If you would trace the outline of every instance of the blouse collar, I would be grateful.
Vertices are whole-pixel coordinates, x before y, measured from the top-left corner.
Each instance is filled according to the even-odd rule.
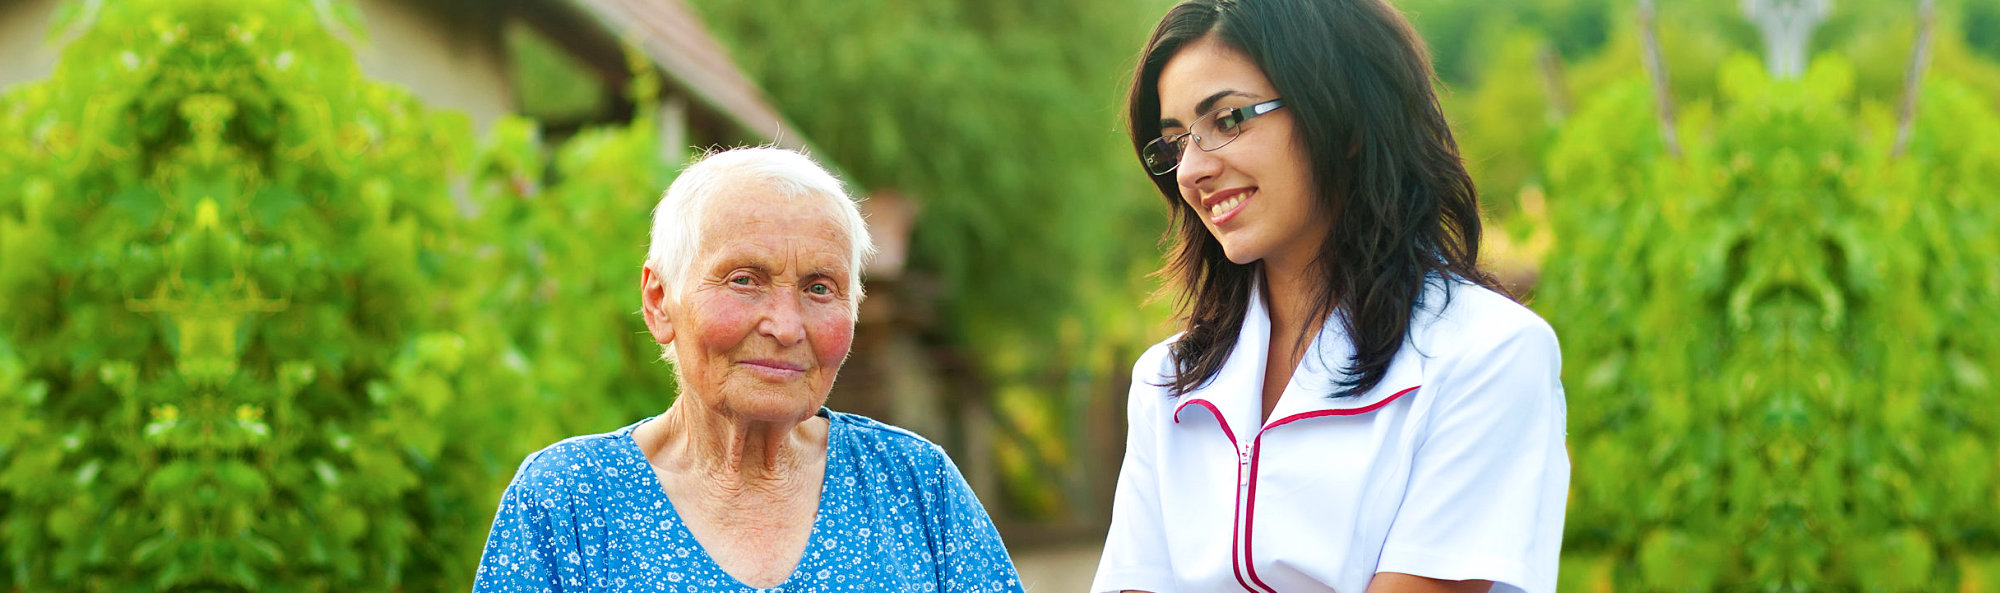
[[[1261,419],[1262,380],[1268,358],[1271,328],[1268,310],[1263,301],[1261,275],[1254,277],[1246,313],[1232,352],[1212,380],[1187,393],[1177,407],[1175,417],[1190,404],[1203,401],[1223,416],[1233,435],[1256,434],[1257,429],[1282,423],[1300,416],[1368,414],[1395,399],[1413,394],[1421,382],[1421,362],[1407,345],[1397,351],[1384,377],[1373,389],[1358,395],[1337,398],[1329,397],[1354,351],[1337,311],[1321,327],[1287,385],[1270,418]],[[1410,332],[1419,329],[1413,322]]]

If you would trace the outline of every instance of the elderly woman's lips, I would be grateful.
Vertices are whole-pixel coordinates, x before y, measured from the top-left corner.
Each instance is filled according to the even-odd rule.
[[[756,360],[748,360],[740,362],[754,372],[775,379],[788,379],[797,377],[803,374],[807,367],[801,364],[779,360],[760,359]]]

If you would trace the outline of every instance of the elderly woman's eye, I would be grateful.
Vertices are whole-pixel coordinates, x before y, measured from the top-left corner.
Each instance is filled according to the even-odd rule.
[[[817,295],[829,295],[833,293],[831,286],[823,282],[814,283],[808,287],[808,291],[812,294]]]
[[[739,286],[748,286],[752,284],[752,279],[746,275],[739,275],[733,277],[728,280],[729,283]]]

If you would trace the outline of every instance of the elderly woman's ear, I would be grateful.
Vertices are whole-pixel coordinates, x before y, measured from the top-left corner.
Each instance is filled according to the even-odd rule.
[[[656,342],[663,345],[671,342],[674,337],[673,325],[666,311],[666,297],[664,284],[657,275],[652,265],[645,265],[643,269],[641,286],[642,292],[642,312],[645,323]]]

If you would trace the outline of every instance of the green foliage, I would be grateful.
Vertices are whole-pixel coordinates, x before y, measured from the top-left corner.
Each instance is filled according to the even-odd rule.
[[[1068,467],[1082,438],[1082,407],[1101,398],[1122,397],[1130,361],[1146,346],[1164,336],[1165,307],[1135,308],[1150,292],[1166,210],[1137,164],[1119,123],[1132,57],[1166,5],[1156,0],[1075,3],[1065,0],[983,2],[886,0],[745,2],[696,0],[712,30],[829,162],[836,163],[863,188],[901,192],[922,207],[910,246],[910,283],[933,286],[942,315],[931,343],[968,352],[981,381],[998,393],[1034,394],[1003,399],[995,408],[1025,429],[1035,453],[999,448],[1020,511],[1044,517],[1062,512],[1044,496],[1056,478],[1023,460],[1035,455]]]
[[[1830,18],[1826,33],[1815,38],[1826,38],[1829,53],[1836,53],[1856,65],[1856,99],[1892,103],[1900,99],[1919,25],[1914,7],[1891,3],[1883,5],[1859,4]],[[1973,92],[2000,99],[2000,56],[1982,54],[1978,47],[1970,45],[1982,12],[1995,10],[1989,2],[1970,2],[1958,7],[1948,0],[1939,4],[1931,38],[1928,70],[1932,75],[1953,78]]]
[[[1491,68],[1483,83],[1463,94],[1445,94],[1441,100],[1453,122],[1474,122],[1478,125],[1457,125],[1454,133],[1469,172],[1474,176],[1485,209],[1503,215],[1514,211],[1514,194],[1538,181],[1537,165],[1560,117],[1550,91],[1561,87],[1559,70],[1545,70],[1545,52],[1552,51],[1543,37],[1518,30],[1500,44],[1488,61]]]
[[[1989,60],[2000,60],[2000,6],[1983,2],[1969,2],[1964,5],[1962,35],[1965,44]]]
[[[1770,81],[1756,60],[1738,57],[1720,68],[1716,104],[1682,105],[1682,158],[1664,155],[1646,82],[1632,77],[1592,97],[1559,134],[1547,162],[1556,244],[1535,304],[1564,339],[1574,475],[1564,570],[1601,586],[1650,591],[1896,591],[1995,590],[1987,568],[2000,553],[2000,476],[1995,476],[2000,420],[1985,412],[2000,349],[1988,331],[2000,318],[2000,210],[1990,202],[2000,161],[2000,116],[1989,101],[1944,75],[1928,81],[1910,153],[1892,156],[1895,120],[1881,102],[1854,100],[1854,69],[1839,58],[1819,58],[1802,81]]]
[[[1636,9],[1629,3],[1594,0],[1532,4],[1482,3],[1466,7],[1461,0],[1429,0],[1411,3],[1412,16],[1429,44],[1447,90],[1441,98],[1487,213],[1504,226],[1519,221],[1518,194],[1544,186],[1541,171],[1556,130],[1577,104],[1637,72],[1641,61]],[[1715,98],[1715,73],[1726,56],[1758,48],[1755,33],[1740,16],[1737,2],[1702,1],[1662,3],[1655,18],[1670,88],[1676,100],[1699,104]],[[1596,28],[1579,30],[1580,22]],[[1468,36],[1454,33],[1475,30]]]
[[[400,90],[362,79],[347,49],[358,19],[338,2],[161,0],[71,3],[63,13],[64,59],[53,76],[0,97],[0,590],[464,590],[501,487],[525,453],[563,436],[609,429],[669,405],[675,386],[631,312],[652,202],[671,177],[650,110],[659,82],[641,75],[631,91],[642,110],[628,127],[587,131],[551,150],[528,119],[503,119],[479,142],[463,117],[431,111]],[[1916,24],[1905,10],[1841,3],[1807,79],[1774,82],[1740,53],[1756,47],[1732,0],[1662,3],[1661,26],[1685,155],[1664,155],[1628,9],[1617,2],[1411,2],[1447,81],[1465,91],[1445,98],[1482,190],[1510,225],[1513,195],[1545,183],[1555,244],[1535,304],[1564,340],[1575,475],[1566,538],[1564,590],[2000,591],[2000,422],[1983,405],[2000,369],[2000,215],[1990,197],[2000,192],[2000,82],[1983,3],[1945,1],[1909,153],[1893,156],[1894,109]],[[1078,470],[1086,405],[1123,395],[1122,369],[1162,331],[1163,302],[1141,309],[1163,212],[1116,128],[1130,56],[1166,2],[698,2],[724,39],[810,139],[864,187],[901,191],[923,203],[909,276],[937,289],[945,314],[931,343],[967,349],[992,386],[992,405],[1028,438],[995,446],[1011,506],[1029,516],[1058,518],[1089,496],[1053,488]],[[1550,47],[1565,59],[1561,88],[1576,107],[1557,118],[1533,68]]]
[[[465,117],[429,111],[404,92],[362,79],[343,38],[360,35],[345,5],[284,0],[72,4],[60,29],[75,32],[53,77],[0,96],[0,209],[0,563],[0,590],[388,591],[465,589],[501,488],[524,453],[564,435],[609,428],[667,405],[672,388],[627,317],[652,197],[666,181],[649,114],[628,129],[587,133],[556,154],[557,185],[543,181],[540,147],[527,122],[504,121],[485,147],[475,146]],[[628,237],[631,249],[612,259],[582,243],[607,236]],[[642,76],[642,96],[658,84]]]
[[[953,338],[980,348],[985,340],[1019,333],[1039,343],[1099,298],[1134,303],[1128,278],[1152,265],[1150,246],[1164,226],[1164,212],[1116,129],[1130,57],[1142,41],[1149,12],[1132,2],[1077,3],[1058,1],[982,3],[857,0],[838,3],[807,1],[768,3],[697,1],[713,28],[806,136],[865,188],[898,190],[921,202],[923,210],[912,244],[912,267],[950,288],[943,300],[951,326],[965,329]]]
[[[602,118],[611,110],[611,98],[597,81],[587,65],[569,55],[530,26],[516,23],[508,25],[503,32],[511,67],[509,75],[522,114],[545,121],[564,122]]]
[[[1501,38],[1519,35],[1532,35],[1549,40],[1553,48],[1568,59],[1578,59],[1597,54],[1613,29],[1613,19],[1619,12],[1615,3],[1603,0],[1534,0],[1522,2],[1483,2],[1475,0],[1411,0],[1393,3],[1407,15],[1425,40],[1440,78],[1453,85],[1470,83],[1496,70],[1486,51],[1504,42]]]

